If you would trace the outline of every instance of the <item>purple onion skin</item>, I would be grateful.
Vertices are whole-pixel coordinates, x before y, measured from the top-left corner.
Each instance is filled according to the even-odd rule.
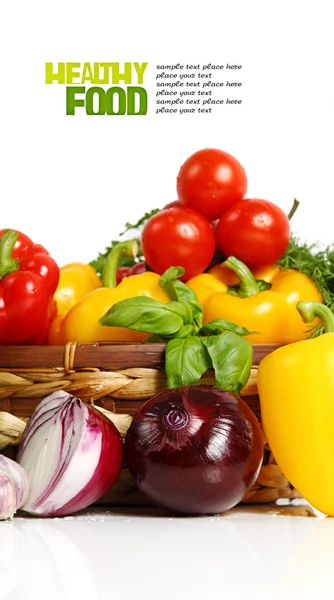
[[[128,467],[140,490],[158,505],[178,513],[199,515],[222,513],[240,502],[257,478],[263,460],[263,438],[259,423],[254,413],[243,400],[232,393],[207,385],[190,385],[163,391],[147,402],[140,408],[132,422],[125,439],[125,456]]]
[[[17,456],[18,462],[23,465],[29,456],[29,448],[33,438],[40,436],[40,444],[42,456],[41,463],[47,461],[48,452],[53,453],[52,448],[47,450],[43,436],[48,434],[48,429],[45,434],[39,432],[45,423],[50,430],[54,426],[59,426],[62,431],[58,462],[50,473],[50,480],[41,489],[34,487],[34,479],[32,473],[30,489],[36,497],[33,502],[29,495],[27,501],[22,507],[23,511],[42,517],[56,517],[69,515],[84,509],[101,498],[116,482],[122,467],[123,457],[123,443],[119,432],[111,420],[91,406],[70,394],[60,391],[53,394],[41,401],[35,410],[24,432]],[[91,477],[83,487],[76,486],[75,477],[67,482],[67,487],[73,485],[73,489],[77,490],[67,502],[61,503],[61,499],[55,502],[53,496],[62,480],[66,475],[68,467],[78,454],[89,457],[96,434],[101,436],[101,449],[93,472],[90,466]],[[86,435],[84,443],[79,442],[82,429]],[[32,466],[36,474],[36,465]],[[30,471],[27,466],[28,476]]]

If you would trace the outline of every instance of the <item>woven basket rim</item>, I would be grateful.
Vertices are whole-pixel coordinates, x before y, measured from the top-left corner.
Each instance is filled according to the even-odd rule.
[[[52,346],[48,345],[36,346],[27,345],[23,346],[10,345],[6,346],[0,346],[0,369],[31,368],[45,367],[64,368],[67,373],[77,368],[94,367],[100,368],[106,367],[118,369],[129,367],[150,367],[155,368],[164,366],[165,343],[123,342],[103,342],[85,343],[69,342],[63,346]],[[253,344],[253,364],[258,365],[263,358],[281,345],[275,344]]]

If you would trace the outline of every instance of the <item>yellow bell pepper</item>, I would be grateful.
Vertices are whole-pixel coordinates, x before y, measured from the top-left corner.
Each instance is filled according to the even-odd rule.
[[[198,300],[201,305],[213,294],[221,292],[222,293],[227,293],[228,289],[227,285],[221,281],[217,278],[208,273],[202,273],[188,280],[186,283],[196,294]]]
[[[232,286],[236,285],[239,281],[238,275],[236,273],[226,266],[226,263],[221,263],[215,265],[208,270],[208,274],[209,274],[223,283],[227,286]],[[251,270],[256,280],[262,280],[271,283],[275,276],[279,273],[280,269],[277,265],[269,265]]]
[[[60,267],[60,276],[58,285],[53,299],[56,301],[58,314],[65,314],[73,306],[86,295],[92,291],[102,286],[102,283],[95,270],[90,265],[81,263],[72,263]]]
[[[224,264],[217,264],[210,268],[208,272],[200,274],[188,280],[186,283],[196,294],[199,302],[203,305],[210,296],[215,293],[221,292],[223,293],[228,291],[228,286],[235,286],[239,281],[238,275]],[[271,283],[275,277],[279,274],[280,270],[278,266],[272,265],[273,266],[261,267],[252,272],[256,280],[262,280]]]
[[[238,283],[238,276],[230,269],[223,264],[225,263],[220,263],[213,266],[208,270],[208,274],[217,279],[223,283],[227,286],[233,286]]]
[[[257,380],[263,426],[268,443],[279,466],[292,485],[317,509],[326,514],[334,516],[334,436],[333,432],[334,416],[334,316],[328,307],[316,302],[303,301],[299,303],[297,308],[305,321],[311,324],[317,316],[323,321],[326,333],[315,338],[301,341],[279,348],[265,357],[261,362],[258,369]]]
[[[133,331],[129,329],[120,327],[109,327],[100,325],[98,321],[115,303],[130,297],[141,296],[147,296],[164,303],[170,302],[170,298],[158,284],[161,275],[151,272],[146,272],[128,277],[123,279],[116,288],[116,273],[118,260],[121,255],[135,256],[137,249],[137,244],[133,240],[115,246],[108,256],[102,276],[103,287],[94,290],[85,296],[70,309],[64,317],[59,319],[54,330],[49,338],[49,343],[62,345],[70,341],[83,342],[106,341],[141,341],[150,334]]]
[[[298,313],[296,305],[299,301],[307,299],[318,302],[322,302],[322,297],[314,282],[304,274],[292,269],[284,271],[279,269],[275,271],[276,267],[271,268],[271,281],[268,285],[270,289],[264,289],[247,267],[240,261],[234,257],[230,257],[224,264],[237,273],[240,283],[237,295],[230,293],[218,293],[210,295],[203,304],[204,314],[203,322],[206,323],[217,318],[226,319],[246,328],[253,333],[245,338],[256,344],[269,343],[277,343],[286,344],[306,338],[309,334]],[[316,321],[311,325],[316,325]]]
[[[54,298],[56,305],[56,315],[51,323],[49,331],[49,344],[53,345],[59,343],[60,337],[60,327],[66,313],[85,296],[92,291],[102,286],[102,283],[96,272],[90,265],[82,263],[71,263],[60,267],[60,276],[58,286],[55,293]]]

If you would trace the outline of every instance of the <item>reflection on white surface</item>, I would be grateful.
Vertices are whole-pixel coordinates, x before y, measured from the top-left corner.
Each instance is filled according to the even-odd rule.
[[[0,523],[0,599],[19,600],[46,598],[50,600],[94,600],[114,598],[157,600],[214,600],[229,597],[236,599],[294,599],[308,596],[311,591],[323,600],[333,597],[330,586],[334,537],[334,521],[320,516],[315,518],[291,516],[291,509],[266,507],[261,508],[239,507],[219,517],[176,517],[151,509],[134,512],[128,509],[119,512],[108,510],[90,511],[71,517],[55,519],[17,518],[12,522]]]
[[[13,590],[16,590],[24,573],[23,574],[24,565],[25,547],[24,549],[25,540],[24,536],[18,528],[14,526],[14,522],[5,521],[7,522],[0,522],[0,599],[5,598],[9,596]]]
[[[334,518],[325,518],[315,524],[316,525],[306,532],[301,544],[300,543],[293,554],[291,562],[281,578],[280,595],[282,599],[282,593],[289,585],[289,591],[292,597],[296,599],[301,597],[308,598],[319,598],[319,600],[333,600],[334,595],[333,584],[333,566],[334,544]]]
[[[78,546],[63,532],[62,527],[57,526],[56,520],[22,519],[18,518],[13,521],[0,524],[0,545],[2,549],[0,556],[3,560],[0,570],[0,598],[26,599],[41,598],[47,596],[48,600],[65,600],[69,599],[94,600],[98,598],[91,571],[88,563]]]

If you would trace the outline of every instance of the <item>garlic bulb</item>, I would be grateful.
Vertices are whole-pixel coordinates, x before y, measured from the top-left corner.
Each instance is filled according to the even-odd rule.
[[[0,520],[4,520],[12,517],[16,512],[24,503],[28,497],[29,489],[29,479],[27,474],[23,468],[18,463],[0,454]]]

